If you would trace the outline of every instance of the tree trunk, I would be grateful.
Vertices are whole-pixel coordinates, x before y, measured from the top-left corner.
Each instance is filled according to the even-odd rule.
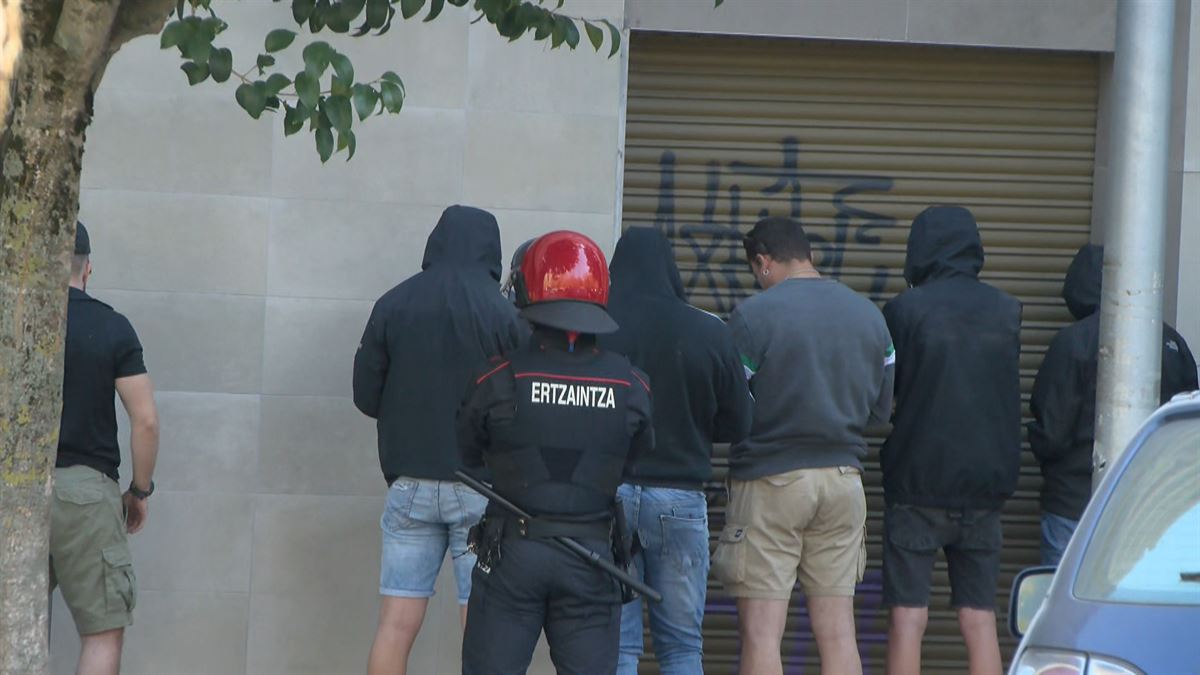
[[[12,121],[0,139],[0,332],[0,673],[28,675],[46,672],[48,645],[48,536],[52,470],[60,424],[63,350],[69,265],[76,219],[85,131],[92,118],[92,97],[107,61],[124,42],[137,35],[159,31],[174,0],[119,0],[26,0],[22,29],[24,51],[19,60],[12,93]]]

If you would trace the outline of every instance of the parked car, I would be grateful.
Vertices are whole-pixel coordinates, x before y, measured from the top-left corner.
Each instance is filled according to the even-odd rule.
[[[1114,462],[1085,512],[1057,570],[1044,567],[1025,570],[1014,582],[1009,630],[1022,639],[1009,675],[1200,675],[1200,391],[1178,396],[1158,410],[1140,429],[1124,454]]]

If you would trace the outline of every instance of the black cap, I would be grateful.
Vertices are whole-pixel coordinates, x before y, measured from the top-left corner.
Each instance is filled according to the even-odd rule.
[[[83,224],[77,221],[75,237],[74,255],[90,255],[91,251],[90,244],[90,239],[87,231]]]

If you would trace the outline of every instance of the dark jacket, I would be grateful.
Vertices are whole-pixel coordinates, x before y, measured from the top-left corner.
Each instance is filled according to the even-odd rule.
[[[652,405],[649,379],[621,355],[597,348],[593,335],[581,335],[570,349],[564,332],[538,326],[522,347],[495,359],[472,380],[458,415],[458,443],[464,469],[476,473],[490,469],[495,490],[534,515],[582,515],[609,512],[622,477],[631,462],[654,448],[655,436],[651,416]],[[494,504],[488,512],[501,512]]]
[[[1093,449],[1100,319],[1099,312],[1103,266],[1103,247],[1091,245],[1082,247],[1069,267],[1061,293],[1076,322],[1060,331],[1052,341],[1036,377],[1031,402],[1034,419],[1028,426],[1031,447],[1041,466],[1043,477],[1041,503],[1044,511],[1075,520],[1079,519],[1089,500],[1092,486]],[[1163,323],[1161,402],[1165,402],[1177,393],[1198,389],[1196,363],[1185,341],[1174,329]]]
[[[661,232],[648,228],[631,228],[619,239],[611,264],[612,283],[608,311],[622,328],[616,333],[599,338],[602,348],[626,355],[635,366],[647,372],[655,390],[653,418],[657,448],[631,467],[627,480],[636,484],[699,490],[711,477],[712,442],[738,442],[748,433],[753,414],[748,386],[728,328],[720,319],[688,304],[670,245]]]
[[[961,207],[929,207],[914,220],[908,242],[904,275],[911,288],[885,305],[884,313],[896,347],[896,409],[893,421],[894,429],[880,453],[887,503],[946,508],[998,508],[1015,491],[1020,465],[1021,398],[1019,372],[1021,305],[1014,297],[978,280],[985,256],[973,214]]]
[[[427,242],[421,272],[388,291],[375,304],[354,360],[353,391],[355,404],[364,414],[377,419],[379,457],[383,473],[389,484],[400,476],[451,481],[458,464],[455,415],[472,375],[486,365],[489,359],[517,346],[524,330],[514,307],[498,291],[501,268],[501,248],[498,224],[490,213],[469,207],[453,206],[445,210]]]

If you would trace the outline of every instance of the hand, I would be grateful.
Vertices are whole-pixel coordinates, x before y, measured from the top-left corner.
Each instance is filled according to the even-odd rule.
[[[122,497],[125,512],[127,532],[133,534],[139,532],[144,526],[148,513],[148,500],[138,498],[126,491]]]

